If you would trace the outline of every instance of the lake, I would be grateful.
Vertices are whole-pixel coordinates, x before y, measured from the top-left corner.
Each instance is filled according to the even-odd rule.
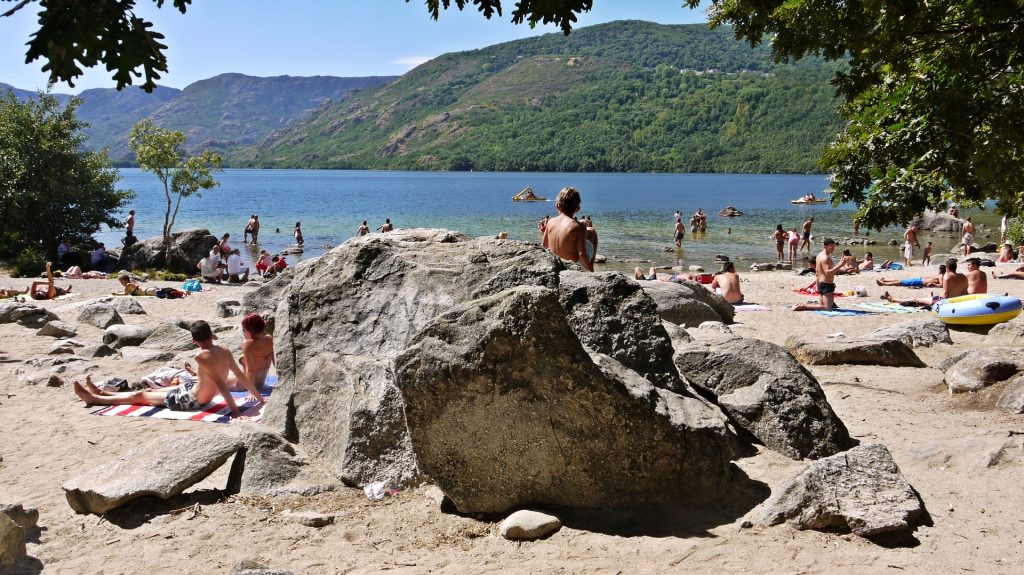
[[[828,181],[823,175],[651,174],[419,172],[303,170],[227,170],[217,176],[221,186],[183,201],[174,230],[205,227],[215,235],[231,233],[233,246],[241,248],[242,232],[251,213],[258,213],[261,220],[260,247],[274,253],[293,244],[292,231],[296,222],[301,220],[305,238],[305,258],[316,256],[354,236],[362,220],[367,220],[372,231],[389,218],[397,228],[428,227],[453,229],[474,236],[493,236],[505,230],[511,239],[538,241],[537,221],[545,215],[556,215],[554,202],[511,202],[511,197],[528,185],[539,195],[554,200],[562,186],[575,186],[584,200],[580,214],[591,214],[600,239],[600,253],[610,257],[609,269],[631,269],[635,265],[709,265],[716,254],[726,254],[734,259],[772,261],[776,253],[768,236],[780,222],[787,229],[801,226],[808,216],[815,217],[814,233],[818,238],[850,236],[854,206],[797,206],[789,201],[812,192],[822,197]],[[119,187],[134,190],[138,195],[129,205],[137,210],[136,236],[142,239],[160,235],[166,204],[162,188],[155,176],[136,169],[122,169]],[[673,212],[678,209],[684,213],[684,224],[698,207],[709,213],[709,232],[704,238],[686,238],[680,251],[672,249]],[[119,247],[122,230],[103,230],[96,237],[111,247]],[[732,205],[745,213],[743,217],[727,218],[716,215],[723,207]],[[870,246],[876,254],[896,254],[895,248]],[[889,230],[882,238],[898,237],[901,230]]]

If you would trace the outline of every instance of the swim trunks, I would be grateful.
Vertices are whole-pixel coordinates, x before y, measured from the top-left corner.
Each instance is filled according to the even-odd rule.
[[[905,258],[909,259],[913,258],[913,249],[914,247],[912,243],[906,241],[903,252]]]
[[[170,409],[176,411],[193,411],[198,410],[200,406],[196,399],[194,391],[197,381],[189,379],[168,391],[165,400],[165,406]]]
[[[924,287],[924,278],[918,277],[916,278],[910,278],[901,280],[900,285],[904,287]]]
[[[964,244],[968,244],[972,243],[974,238],[973,234],[969,233],[965,233],[962,238]]]
[[[675,234],[675,238],[676,240],[680,240],[684,239],[684,235],[686,235],[682,232],[676,232]]]
[[[803,240],[809,240],[810,238],[810,231],[804,231],[803,234]]]
[[[821,295],[826,295],[835,292],[837,286],[833,283],[819,282],[818,281],[817,286],[818,293]]]

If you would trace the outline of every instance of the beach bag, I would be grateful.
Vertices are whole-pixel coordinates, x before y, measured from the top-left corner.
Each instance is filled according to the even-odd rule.
[[[187,292],[168,287],[159,289],[156,293],[156,297],[160,298],[173,299],[179,299],[184,297],[189,293]]]
[[[182,284],[182,289],[187,292],[201,292],[203,288],[201,284],[198,279],[189,279]]]

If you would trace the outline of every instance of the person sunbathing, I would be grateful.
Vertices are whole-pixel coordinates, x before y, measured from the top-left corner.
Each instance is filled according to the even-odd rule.
[[[72,287],[64,288],[54,286],[54,277],[52,273],[52,262],[46,262],[46,270],[47,280],[44,282],[41,281],[33,282],[27,293],[35,300],[42,300],[55,299],[61,295],[65,295],[71,292]]]
[[[643,280],[650,281],[658,279],[655,267],[651,267],[648,274],[645,275],[640,267],[635,267],[634,274],[634,280]]]
[[[29,290],[19,290],[15,288],[0,288],[0,298],[8,298],[26,294]]]
[[[259,314],[253,313],[244,317],[241,323],[243,334],[245,339],[241,345],[242,356],[240,362],[243,370],[257,388],[264,387],[270,368],[274,362],[274,356],[273,337],[266,333],[266,322]],[[233,389],[241,389],[239,379],[229,375],[228,384]]]
[[[836,270],[836,275],[858,274],[860,270],[856,257],[852,255],[851,251],[848,249],[843,249],[841,257],[839,261],[840,269]]]
[[[993,279],[1024,279],[1024,265],[1017,268],[1013,271],[1002,274],[997,274],[993,269],[992,274]]]
[[[150,287],[144,288],[138,284],[130,281],[129,275],[120,275],[118,280],[123,288],[123,292],[111,292],[115,295],[140,296],[156,296],[158,288],[154,287]]]
[[[933,294],[926,298],[910,298],[902,299],[892,297],[887,291],[883,294],[882,299],[905,306],[924,307],[930,307],[941,300],[962,296],[968,294],[968,280],[966,276],[957,272],[957,259],[950,258],[946,263],[946,272],[942,277],[942,295]]]
[[[195,357],[198,367],[197,376],[194,380],[190,379],[174,387],[118,393],[96,393],[97,389],[91,385],[91,377],[87,377],[84,385],[77,380],[73,382],[74,394],[87,405],[128,405],[163,406],[175,411],[194,411],[211,401],[219,393],[229,408],[232,417],[241,417],[241,413],[231,394],[227,384],[229,373],[234,375],[250,393],[247,401],[256,401],[262,404],[267,401],[259,393],[246,373],[242,371],[228,350],[214,343],[215,336],[207,322],[199,320],[192,323],[190,330],[194,342],[200,349]]]
[[[96,270],[85,272],[78,266],[72,265],[60,275],[67,279],[106,279],[108,274],[104,272]]]
[[[876,278],[876,284],[880,286],[894,286],[918,288],[927,287],[941,287],[942,279],[946,272],[946,267],[944,264],[939,266],[939,272],[938,276],[930,278],[917,277],[902,279],[898,279]]]

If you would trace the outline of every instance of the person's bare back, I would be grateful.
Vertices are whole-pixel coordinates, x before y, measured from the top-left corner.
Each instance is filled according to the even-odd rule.
[[[738,275],[732,262],[727,262],[723,267],[723,273],[716,275],[711,284],[711,287],[728,302],[732,304],[737,304],[742,302],[744,297],[740,289],[740,280]]]
[[[565,188],[560,192],[556,206],[559,212],[558,216],[549,220],[546,226],[542,240],[542,245],[556,255],[566,260],[577,261],[588,271],[594,271],[593,264],[587,249],[587,230],[586,226],[572,217],[580,208],[580,198],[578,192],[573,188]]]

